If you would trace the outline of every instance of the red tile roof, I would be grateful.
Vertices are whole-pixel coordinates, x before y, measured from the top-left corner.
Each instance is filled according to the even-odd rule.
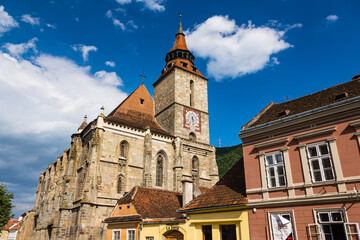
[[[243,127],[244,129],[266,123],[289,116],[297,114],[311,110],[344,100],[360,96],[360,78],[355,76],[352,81],[337,85],[321,91],[308,95],[289,101],[277,104],[270,104],[266,107],[269,109],[264,109],[261,113]]]
[[[179,220],[183,218],[181,213],[176,212],[182,205],[182,197],[181,193],[154,188],[140,187],[134,187],[129,193],[119,200],[118,204],[131,203],[131,201],[134,205],[136,210],[141,217],[143,221],[149,222],[170,221]]]
[[[6,225],[5,224],[4,230],[9,230],[7,231],[14,230],[18,230],[19,228],[19,220],[17,219],[10,219]]]
[[[109,217],[104,220],[105,223],[113,223],[124,222],[128,222],[141,221],[140,215],[126,215],[124,216],[119,216],[113,217]]]
[[[106,119],[131,125],[136,127],[140,127],[144,128],[148,126],[152,129],[160,132],[167,133],[157,122],[154,115],[154,102],[151,96],[147,90],[144,84],[142,84],[133,92],[118,106],[106,117]]]
[[[244,173],[243,158],[241,158],[225,175],[219,182],[210,189],[203,194],[198,197],[194,199],[184,207],[178,210],[181,212],[187,212],[211,208],[227,207],[234,206],[242,205],[247,203],[246,192],[245,180]]]

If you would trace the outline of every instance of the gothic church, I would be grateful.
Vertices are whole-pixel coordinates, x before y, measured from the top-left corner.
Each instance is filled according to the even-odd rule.
[[[21,239],[100,239],[101,222],[109,216],[118,199],[135,186],[144,186],[182,192],[182,181],[187,180],[195,182],[198,186],[211,188],[218,180],[218,170],[215,157],[215,147],[209,144],[209,124],[207,80],[194,65],[195,56],[187,49],[184,33],[180,22],[174,46],[166,55],[166,65],[157,81],[153,84],[154,90],[154,100],[143,83],[110,113],[106,116],[101,112],[97,118],[89,123],[85,120],[78,130],[71,138],[71,146],[41,174],[38,183],[35,206],[28,214],[18,234]]]

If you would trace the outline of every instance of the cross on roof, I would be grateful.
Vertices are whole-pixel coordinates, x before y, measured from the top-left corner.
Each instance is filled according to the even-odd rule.
[[[141,75],[138,75],[142,77],[142,85],[144,82],[144,78],[146,78],[148,77],[144,75],[144,69]]]

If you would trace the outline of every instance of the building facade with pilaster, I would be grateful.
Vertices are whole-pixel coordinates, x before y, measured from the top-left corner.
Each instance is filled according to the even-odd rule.
[[[293,100],[278,104],[272,102],[248,123],[242,129],[239,135],[243,143],[243,147],[247,197],[248,201],[250,233],[251,239],[282,239],[286,240],[301,239],[330,239],[334,240],[359,239],[360,205],[360,75],[355,75],[351,81],[305,96]]]

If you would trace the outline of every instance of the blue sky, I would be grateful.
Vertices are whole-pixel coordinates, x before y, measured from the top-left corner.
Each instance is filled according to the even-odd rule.
[[[220,138],[223,147],[241,143],[238,136],[241,126],[245,124],[272,100],[277,103],[296,98],[347,81],[360,72],[358,57],[360,53],[360,33],[358,29],[360,22],[360,1],[284,0],[214,1],[136,0],[32,0],[0,0],[0,87],[2,116],[0,120],[0,182],[5,183],[14,194],[16,207],[14,213],[18,215],[33,207],[37,181],[41,172],[69,147],[71,134],[77,129],[86,113],[91,121],[99,114],[101,105],[105,105],[105,114],[109,112],[141,83],[140,75],[144,69],[146,77],[145,84],[152,95],[154,83],[165,65],[164,56],[172,48],[178,24],[178,13],[182,11],[182,23],[186,33],[188,46],[195,56],[195,65],[208,78],[211,145],[218,146]]]

